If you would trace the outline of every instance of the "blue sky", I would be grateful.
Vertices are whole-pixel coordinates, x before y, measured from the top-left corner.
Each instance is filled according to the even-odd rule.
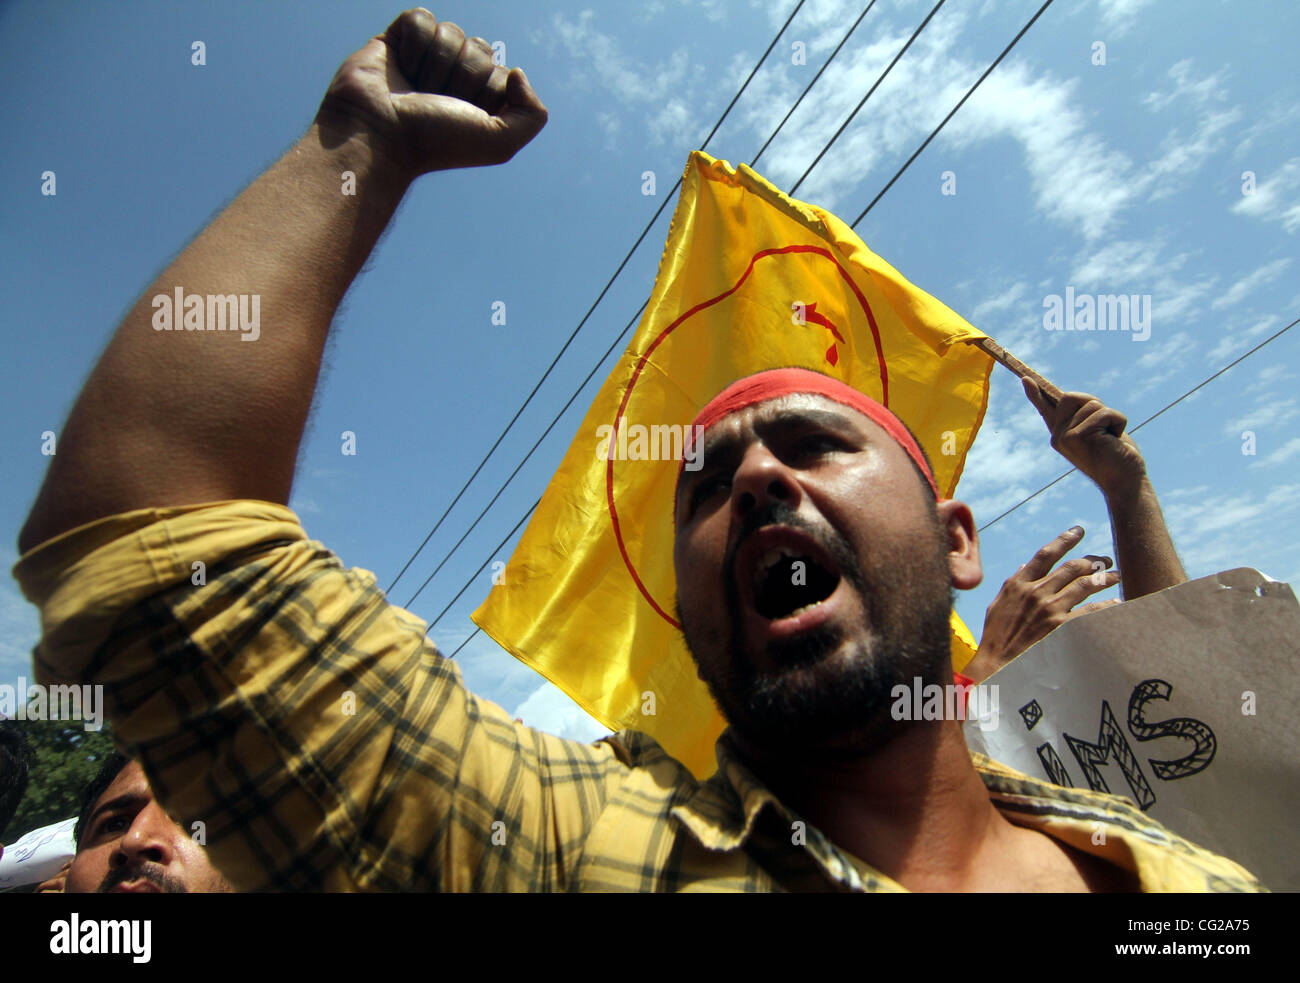
[[[1300,93],[1291,41],[1300,34],[1300,8],[1286,2],[1058,0],[857,229],[888,262],[1066,389],[1090,390],[1138,422],[1300,315],[1297,244],[1300,227]],[[656,0],[639,4],[481,1],[437,5],[434,13],[505,47],[550,108],[549,127],[508,166],[425,176],[414,187],[338,318],[292,501],[310,534],[387,586],[532,388],[793,7],[795,0]],[[336,66],[402,9],[379,3],[16,3],[0,8],[0,62],[6,66],[0,254],[4,344],[0,370],[0,431],[7,477],[0,489],[0,563],[13,565],[15,540],[45,469],[41,432],[59,428],[98,352],[136,296],[207,221],[304,131]],[[1251,565],[1277,579],[1300,582],[1300,556],[1286,533],[1300,505],[1299,329],[1286,334],[1137,434],[1190,576]],[[852,221],[1036,9],[1038,0],[947,3],[797,194]],[[669,207],[463,501],[390,595],[404,604],[467,527],[649,294],[671,211]],[[757,167],[788,190],[930,8],[930,2],[880,0]],[[859,3],[809,0],[706,151],[733,162],[749,161],[857,15]],[[1066,469],[1012,375],[997,369],[988,414],[958,491],[983,523]],[[1102,496],[1076,474],[984,533],[985,585],[960,597],[958,609],[977,635],[998,585],[1040,546],[1075,522],[1089,530],[1082,552],[1111,552]],[[434,618],[544,489],[606,371],[606,365],[411,610]],[[604,732],[537,675],[480,635],[458,656],[471,688],[535,725],[576,738]],[[1074,292],[1151,295],[1151,335],[1044,331],[1044,297]],[[8,579],[0,587],[0,682],[27,673],[36,616]],[[487,569],[430,633],[449,652],[474,629],[468,617],[492,585]],[[57,196],[39,193],[43,171],[56,172]],[[357,434],[357,455],[341,455],[342,431]],[[192,41],[204,41],[207,65],[191,65]],[[507,325],[491,325],[493,302],[506,303]],[[644,171],[655,171],[658,195],[642,195]],[[956,195],[941,194],[943,172],[954,172]],[[794,64],[792,43],[806,46],[807,65]],[[1244,431],[1254,434],[1255,454],[1243,454]]]

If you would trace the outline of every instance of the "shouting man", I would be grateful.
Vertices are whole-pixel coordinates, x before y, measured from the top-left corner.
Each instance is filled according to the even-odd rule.
[[[697,666],[733,727],[718,743],[719,771],[704,783],[636,731],[585,746],[533,731],[471,694],[414,617],[389,604],[369,573],[349,570],[306,535],[285,503],[333,312],[411,183],[424,172],[506,162],[542,129],[548,114],[522,71],[494,65],[489,44],[419,9],[406,12],[341,65],[306,136],[234,201],[163,273],[127,315],[77,400],[21,540],[16,577],[42,611],[45,633],[35,656],[41,680],[103,683],[116,738],[139,760],[171,815],[208,821],[211,857],[235,887],[248,890],[1257,890],[1247,872],[1168,833],[1120,798],[1057,787],[969,755],[957,720],[893,722],[888,708],[894,682],[952,680],[947,624],[952,588],[971,588],[982,578],[974,520],[963,503],[938,499],[928,466],[908,431],[885,408],[819,373],[774,371],[737,382],[702,411],[705,468],[683,474],[675,505],[678,608]],[[260,297],[259,333],[158,329],[152,297]],[[793,561],[807,564],[806,593],[794,594],[778,582]],[[339,174],[355,173],[357,195],[339,194]],[[205,583],[190,580],[196,562],[205,563]]]

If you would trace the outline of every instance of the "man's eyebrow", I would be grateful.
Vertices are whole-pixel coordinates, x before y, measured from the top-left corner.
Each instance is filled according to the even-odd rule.
[[[845,432],[857,432],[854,422],[848,414],[856,411],[850,410],[846,412],[811,407],[774,410],[770,413],[759,412],[755,421],[755,429],[762,433],[790,429],[820,427]]]
[[[150,795],[138,792],[129,792],[100,804],[92,811],[86,825],[87,831],[93,828],[95,823],[102,813],[116,810],[134,804],[147,804]]]
[[[846,412],[810,407],[777,407],[770,411],[760,411],[754,425],[756,430],[764,436],[784,430],[823,428],[845,434],[858,434],[859,430]],[[741,438],[733,432],[712,438],[706,435],[701,451],[702,467],[694,472],[684,472],[679,488],[684,489],[691,487],[701,477],[715,471],[737,452]]]

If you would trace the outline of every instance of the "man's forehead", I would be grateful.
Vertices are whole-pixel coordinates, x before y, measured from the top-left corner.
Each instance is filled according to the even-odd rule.
[[[718,420],[704,434],[703,446],[706,456],[710,446],[732,441],[744,430],[751,429],[777,428],[806,422],[854,428],[870,434],[884,434],[884,430],[866,415],[856,409],[818,393],[787,393],[740,409]]]
[[[139,762],[132,761],[120,770],[113,780],[103,791],[96,802],[96,807],[100,803],[127,795],[143,796],[152,798],[152,793]]]

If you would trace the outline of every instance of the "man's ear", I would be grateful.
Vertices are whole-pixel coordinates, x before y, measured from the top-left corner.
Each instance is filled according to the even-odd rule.
[[[957,500],[944,500],[936,503],[936,509],[947,534],[949,551],[948,556],[953,587],[963,590],[972,589],[980,584],[983,576],[979,548],[978,534],[972,513],[966,504]]]

